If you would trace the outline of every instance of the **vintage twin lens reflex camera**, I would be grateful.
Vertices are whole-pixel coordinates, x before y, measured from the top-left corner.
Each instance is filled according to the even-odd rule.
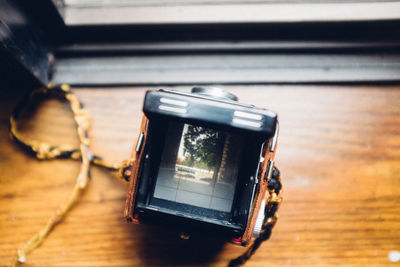
[[[125,211],[125,215],[128,220],[137,223],[155,223],[190,234],[199,231],[230,240],[245,246],[260,230],[264,215],[264,209],[267,192],[268,180],[271,175],[278,134],[276,113],[247,104],[239,103],[236,96],[218,88],[204,88],[194,87],[191,93],[169,90],[147,91],[144,102],[143,110],[144,114],[140,134],[132,153],[132,166]],[[265,174],[262,173],[262,164],[267,164]]]

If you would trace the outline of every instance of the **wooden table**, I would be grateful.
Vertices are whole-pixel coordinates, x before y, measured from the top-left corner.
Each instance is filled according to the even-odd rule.
[[[280,217],[270,241],[263,244],[247,266],[308,266],[313,265],[390,266],[388,255],[391,251],[400,249],[400,87],[391,86],[226,86],[228,90],[238,95],[241,101],[272,109],[279,114],[281,130],[276,161],[282,172],[284,184],[284,201],[279,212]],[[127,186],[106,171],[93,167],[90,187],[62,224],[56,227],[41,247],[28,255],[26,266],[127,266],[172,265],[215,265],[224,266],[233,258],[243,252],[243,248],[230,244],[220,244],[209,238],[182,241],[166,229],[161,230],[145,225],[130,225],[123,220],[123,211]],[[0,117],[0,265],[7,265],[18,247],[40,229],[72,189],[80,164],[69,160],[39,161],[29,156],[8,138],[8,115],[22,92],[2,91]],[[91,134],[93,151],[108,160],[116,163],[129,157],[133,141],[137,137],[143,98],[146,88],[78,88],[74,90],[86,105],[93,119]],[[78,144],[74,123],[67,105],[52,100],[44,103],[22,128],[25,135],[55,144],[65,143]]]

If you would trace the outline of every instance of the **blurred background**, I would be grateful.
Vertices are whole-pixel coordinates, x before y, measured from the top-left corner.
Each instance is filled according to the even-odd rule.
[[[214,1],[189,0],[183,1],[127,1],[123,0],[107,1],[74,0],[56,1],[45,0],[36,2],[20,0],[2,2],[1,12],[2,26],[2,53],[12,57],[43,83],[50,81],[58,83],[62,82],[79,85],[197,84],[344,83],[385,83],[398,81],[399,61],[399,26],[400,2],[363,0],[355,1],[295,1],[238,1],[234,0]]]

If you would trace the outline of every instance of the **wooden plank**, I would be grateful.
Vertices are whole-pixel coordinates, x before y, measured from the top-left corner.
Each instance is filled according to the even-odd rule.
[[[253,266],[308,266],[312,265],[389,266],[388,252],[400,249],[400,190],[400,91],[398,86],[373,87],[273,86],[227,86],[228,90],[236,94],[245,102],[272,109],[279,114],[281,129],[276,162],[282,171],[284,184],[284,201],[279,213],[280,217],[270,241],[264,243],[248,265]],[[29,266],[112,266],[201,265],[224,266],[244,249],[227,243],[221,244],[207,237],[182,241],[171,231],[144,225],[129,225],[122,219],[127,186],[103,170],[93,168],[93,179],[86,193],[62,224],[58,226],[41,247],[28,256]],[[22,244],[44,225],[47,219],[70,192],[79,169],[79,163],[67,160],[40,162],[27,155],[8,139],[7,119],[19,96],[15,91],[9,90],[0,98],[0,170],[0,265],[8,264],[16,247]],[[93,118],[92,147],[95,153],[102,155],[109,161],[118,162],[128,157],[140,125],[142,99],[147,88],[88,89],[74,89],[88,109]],[[31,137],[56,143],[77,143],[73,121],[66,105],[48,100],[21,129]]]

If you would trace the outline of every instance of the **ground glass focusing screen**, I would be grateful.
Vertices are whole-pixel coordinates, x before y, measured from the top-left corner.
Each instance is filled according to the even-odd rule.
[[[232,207],[238,173],[238,167],[240,159],[240,152],[243,144],[241,136],[194,125],[174,122],[169,124],[166,139],[158,173],[153,197],[171,201],[224,212],[230,212]]]

